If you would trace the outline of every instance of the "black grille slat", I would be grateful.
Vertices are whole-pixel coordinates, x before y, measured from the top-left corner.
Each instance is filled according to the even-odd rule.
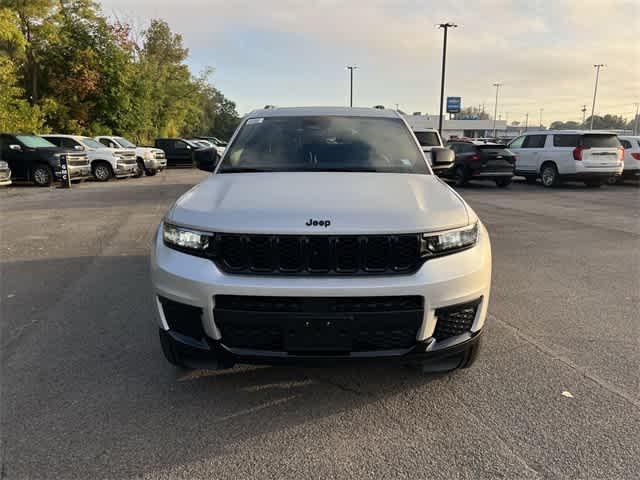
[[[216,234],[215,246],[208,254],[224,272],[244,274],[336,275],[408,274],[416,271],[424,261],[420,254],[420,234],[358,236],[354,235],[335,236],[321,235],[260,235],[228,234]]]

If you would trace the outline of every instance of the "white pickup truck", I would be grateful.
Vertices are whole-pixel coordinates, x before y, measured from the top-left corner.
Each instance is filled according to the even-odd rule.
[[[139,171],[144,173],[148,176],[152,176],[166,168],[167,163],[164,151],[158,148],[150,147],[137,146],[125,138],[117,136],[99,136],[94,138],[107,148],[118,149],[120,148],[135,149],[136,159]]]
[[[55,134],[48,134],[41,137],[57,146],[86,152],[90,163],[93,176],[97,181],[104,182],[114,177],[119,178],[129,177],[138,175],[138,167],[136,163],[135,151],[131,149],[121,148],[114,150],[103,147],[104,146],[91,138],[77,135]]]

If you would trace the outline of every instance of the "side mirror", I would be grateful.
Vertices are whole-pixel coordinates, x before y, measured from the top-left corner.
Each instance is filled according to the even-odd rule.
[[[10,146],[9,144],[9,149],[12,150],[20,152],[22,151],[22,147],[20,145],[16,144],[11,144]]]
[[[187,150],[191,150],[193,148],[189,145],[186,146]]]
[[[83,147],[80,145],[75,145],[74,148],[75,150],[80,151],[84,151],[84,147]]]
[[[432,165],[440,168],[453,166],[455,159],[455,155],[453,151],[448,148],[438,147],[434,147],[431,151],[431,157]]]
[[[219,154],[214,150],[210,152],[197,152],[194,161],[196,168],[208,172],[213,172],[221,158]]]

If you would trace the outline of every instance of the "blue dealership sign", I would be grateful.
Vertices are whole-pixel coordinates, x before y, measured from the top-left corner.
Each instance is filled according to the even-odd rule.
[[[447,110],[446,108],[447,113],[459,113],[461,110],[461,97],[447,97]]]

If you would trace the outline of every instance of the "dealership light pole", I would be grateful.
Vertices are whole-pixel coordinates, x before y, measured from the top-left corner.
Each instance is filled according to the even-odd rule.
[[[493,125],[493,136],[495,139],[496,135],[496,120],[497,116],[498,100],[499,87],[503,85],[500,83],[495,83],[492,85],[496,87],[496,93],[494,110]]]
[[[446,55],[448,28],[456,28],[459,26],[450,22],[438,24],[438,28],[442,28],[444,32],[443,51],[442,62],[441,91],[440,96],[439,124],[438,132],[442,135],[443,115],[444,90],[445,78]]]
[[[539,129],[542,130],[542,116],[543,108],[540,108],[539,111]]]
[[[593,130],[594,117],[594,113],[596,100],[597,91],[599,76],[600,69],[606,65],[604,64],[595,64],[593,65],[596,69],[596,76],[594,90],[593,100],[591,113],[590,126],[589,130]]]
[[[351,71],[350,72],[350,107],[353,107],[353,72],[359,67],[355,66],[347,66],[346,68]]]
[[[640,103],[635,103],[636,111],[634,121],[634,127],[633,132],[634,136],[637,135],[638,135],[638,125],[639,115]]]
[[[525,131],[529,130],[528,129],[528,124],[529,114],[528,111],[525,115]]]
[[[583,107],[581,110],[583,115],[582,116],[582,122],[581,127],[584,128],[586,120],[586,116],[587,106],[585,105],[583,105]]]

